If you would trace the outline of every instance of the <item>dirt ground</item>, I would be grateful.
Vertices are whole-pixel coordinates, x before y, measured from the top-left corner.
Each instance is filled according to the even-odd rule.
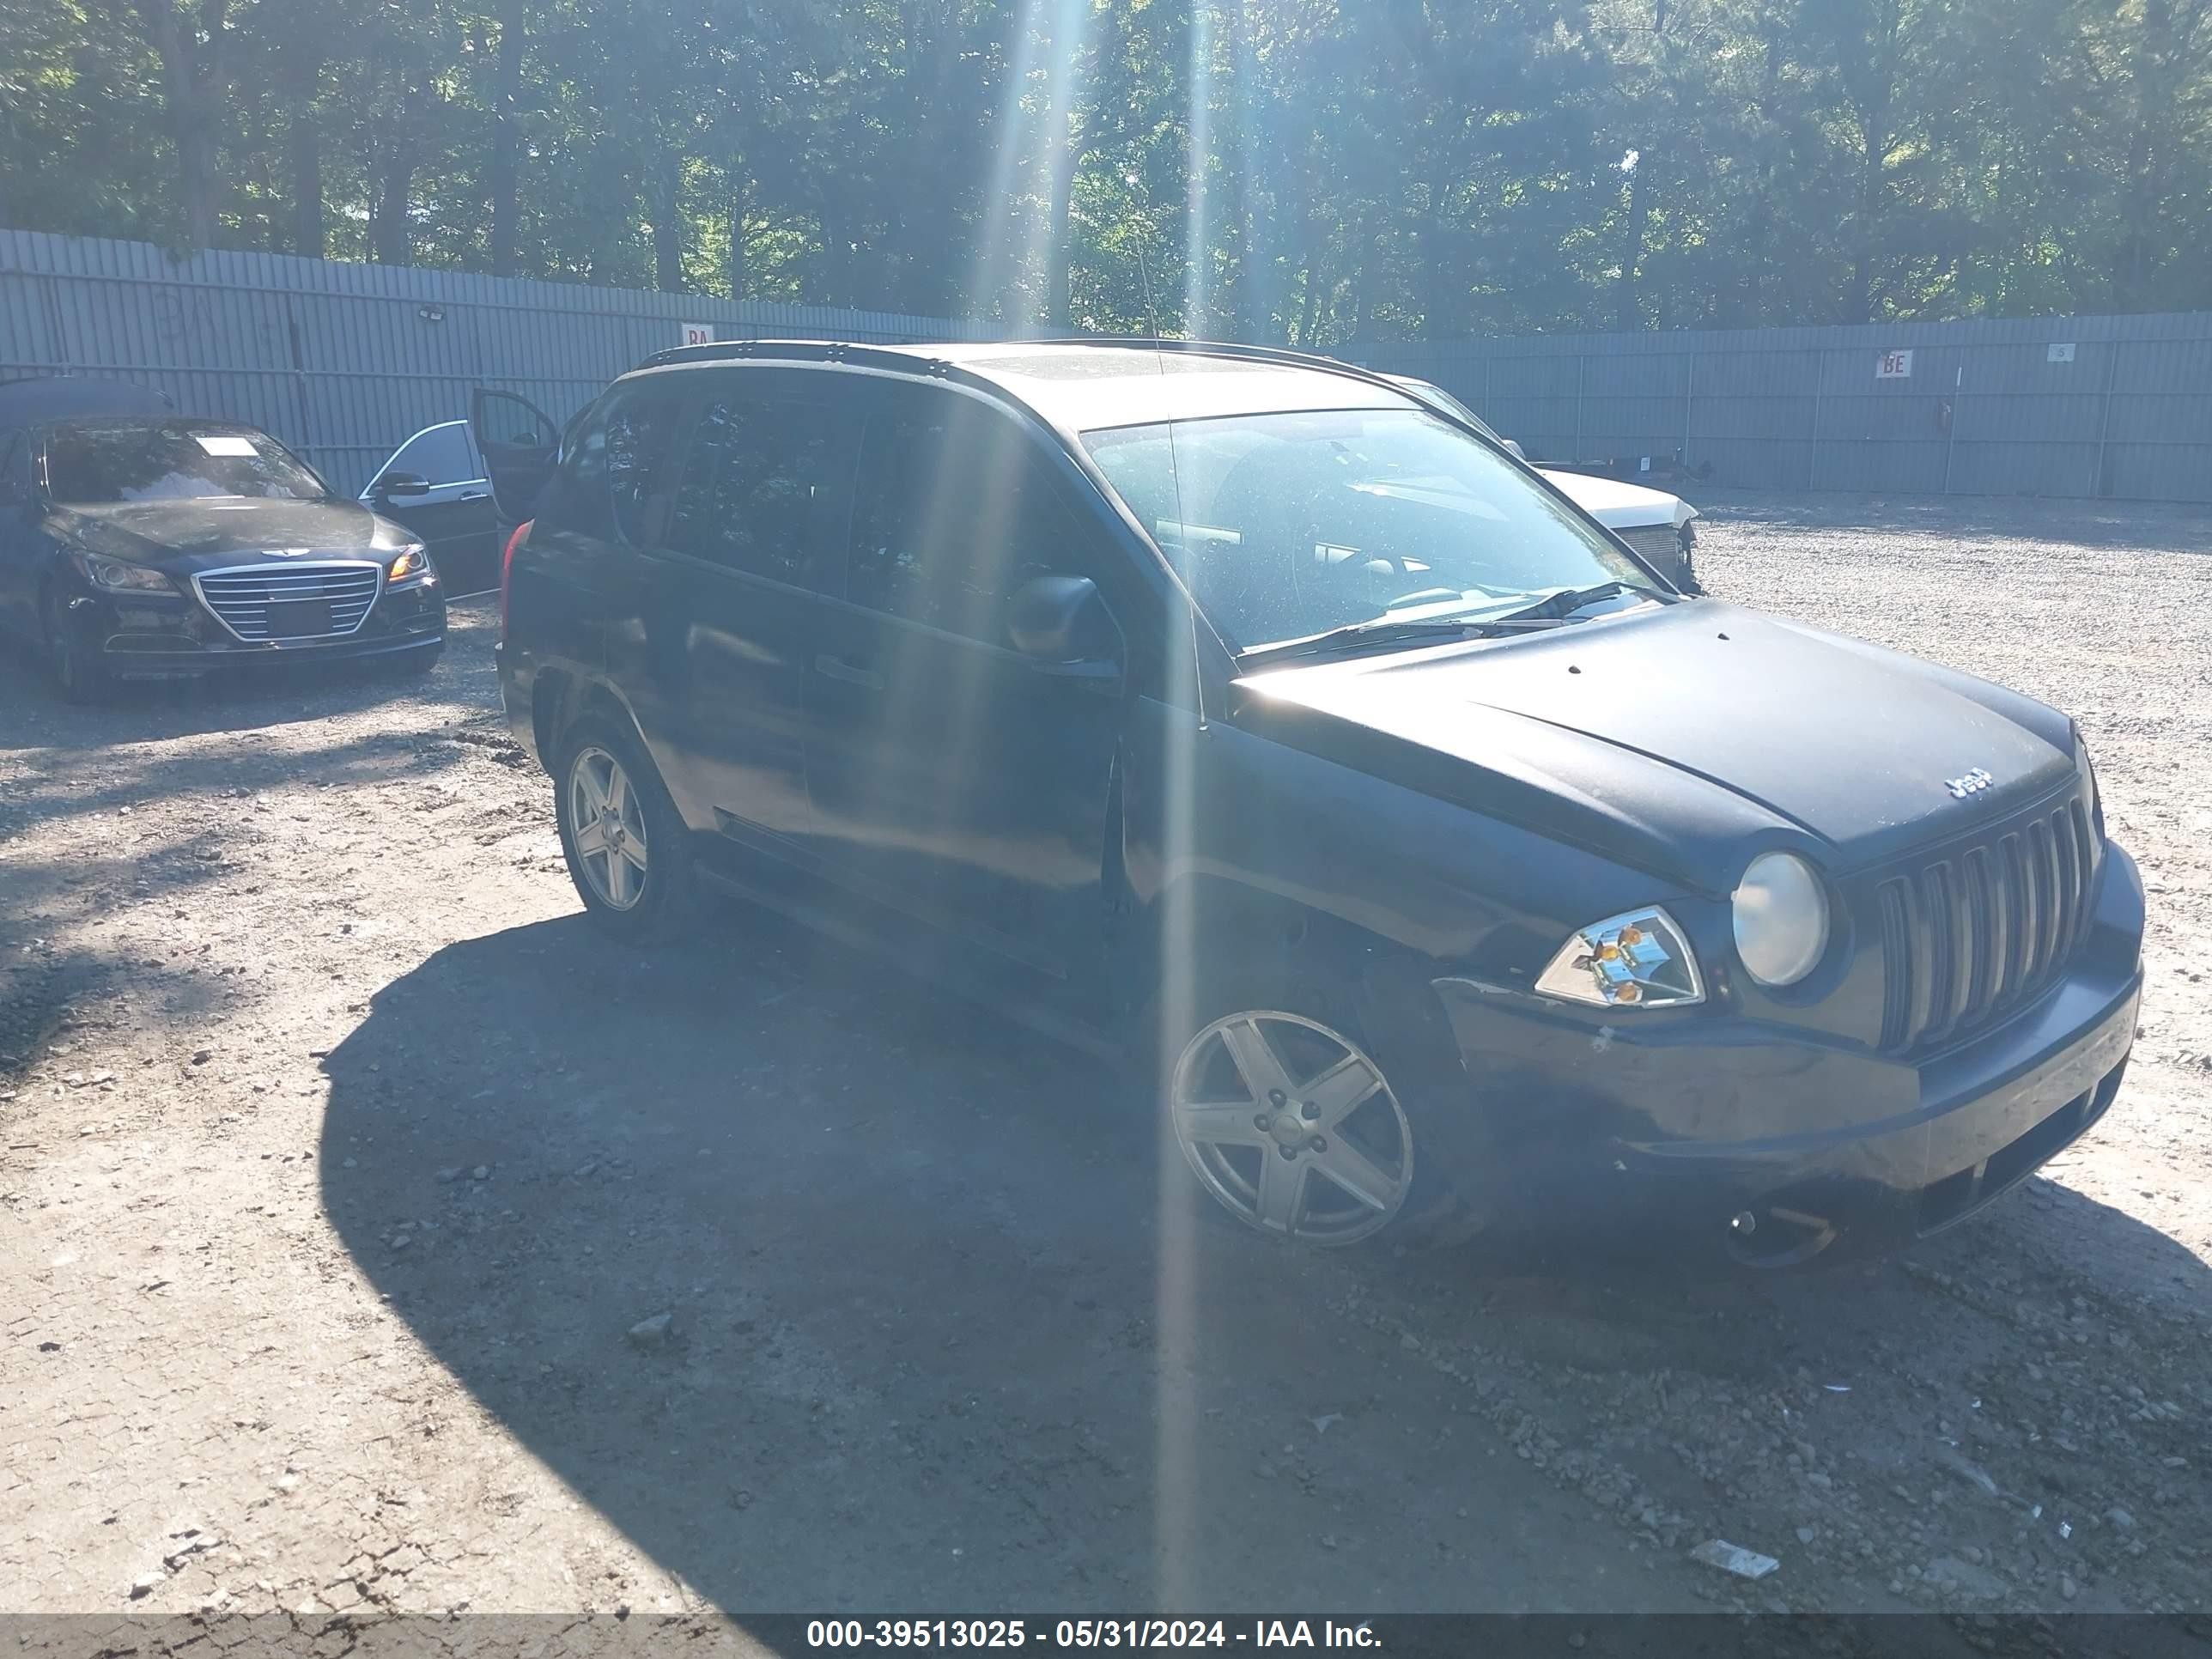
[[[702,943],[645,957],[587,930],[556,854],[547,781],[514,750],[497,716],[487,606],[461,607],[447,661],[420,687],[359,674],[63,707],[21,664],[0,674],[0,1610],[287,1610],[304,1623],[384,1609],[1181,1613],[1186,1610],[2205,1609],[2212,1397],[2212,1183],[2207,1183],[2212,972],[2212,514],[2170,509],[1727,495],[1711,500],[1700,564],[1712,592],[1987,673],[2075,713],[2094,742],[2112,833],[2140,859],[2151,896],[2143,1028],[2124,1094],[2091,1139],[1974,1224],[1878,1267],[1746,1284],[1613,1261],[1297,1255],[1212,1221],[1158,1160],[1152,1125],[1091,1064],[793,928],[733,908]],[[1690,1559],[1716,1536],[1780,1559],[1755,1584]]]

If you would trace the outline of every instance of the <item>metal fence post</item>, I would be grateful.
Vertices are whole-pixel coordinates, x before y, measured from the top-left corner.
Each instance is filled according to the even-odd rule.
[[[2121,342],[2107,342],[2107,366],[2093,473],[2087,493],[2091,499],[2101,499],[2105,493],[2105,471],[2110,419]]]
[[[1815,488],[1822,396],[1825,374],[1825,354],[1816,350],[1814,354],[1814,382],[1812,425],[1808,446],[1808,461],[1806,488],[1808,491]]]
[[[1569,459],[1571,464],[1580,461],[1583,444],[1585,356],[1578,353],[1576,358],[1577,370],[1575,410],[1575,428],[1572,449]]]
[[[1692,428],[1692,411],[1694,392],[1695,350],[1692,346],[1686,356],[1686,377],[1682,441],[1677,462],[1681,470],[1686,471],[1688,465],[1687,457]]]
[[[1946,457],[1942,494],[1948,495],[1951,491],[1954,459],[1962,396],[1964,367],[1962,362],[1955,371],[1954,396],[1950,402],[1949,417],[1947,425]]]

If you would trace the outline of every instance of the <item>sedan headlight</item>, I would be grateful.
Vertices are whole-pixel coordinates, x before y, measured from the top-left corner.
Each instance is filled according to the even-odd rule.
[[[169,578],[155,569],[79,551],[71,556],[78,569],[93,586],[105,592],[177,592],[176,586]]]
[[[1739,957],[1755,981],[1777,989],[1796,984],[1810,974],[1826,953],[1829,935],[1829,910],[1824,884],[1809,863],[1792,854],[1775,851],[1753,858],[1733,894],[1734,934]]]
[[[424,546],[420,544],[412,544],[401,550],[391,561],[386,572],[386,581],[394,584],[419,579],[429,574],[431,567]]]
[[[1662,909],[1651,908],[1616,915],[1580,929],[1559,949],[1536,982],[1539,994],[1571,1001],[1602,1006],[1659,1007],[1701,1002],[1704,990],[1693,953],[1680,927]]]

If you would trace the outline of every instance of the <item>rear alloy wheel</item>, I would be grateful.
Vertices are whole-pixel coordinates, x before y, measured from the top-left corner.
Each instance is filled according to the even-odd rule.
[[[1173,1068],[1168,1107],[1177,1140],[1200,1182],[1231,1214],[1259,1231],[1317,1246],[1344,1246],[1368,1238],[1398,1218],[1414,1187],[1414,1140],[1405,1111],[1378,1063],[1353,1039],[1316,1019],[1279,1010],[1252,1009],[1217,1018],[1191,1037]]]
[[[556,818],[572,878],[593,919],[612,933],[638,944],[668,938],[685,930],[695,909],[691,848],[685,826],[641,743],[612,720],[593,715],[578,723],[562,745],[556,772]]]
[[[568,781],[568,817],[579,869],[599,902],[620,913],[632,910],[644,896],[649,866],[649,842],[640,799],[620,761],[601,748],[582,748],[572,760]]]

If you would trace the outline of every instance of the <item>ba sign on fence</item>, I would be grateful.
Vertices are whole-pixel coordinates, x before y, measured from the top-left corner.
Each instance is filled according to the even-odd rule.
[[[715,343],[714,325],[711,325],[685,324],[682,325],[682,343],[687,347]]]
[[[1885,351],[1878,356],[1875,374],[1878,380],[1911,378],[1913,353],[1911,349]]]

